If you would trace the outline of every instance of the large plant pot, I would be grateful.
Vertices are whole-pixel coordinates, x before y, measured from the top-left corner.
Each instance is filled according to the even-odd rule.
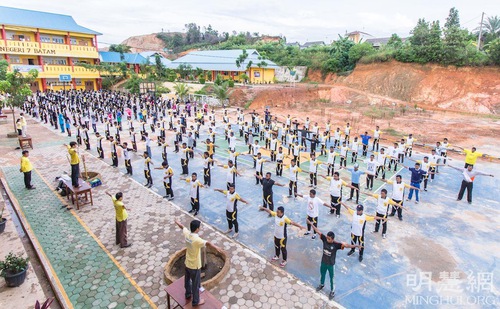
[[[3,218],[1,218],[0,221],[0,233],[4,232],[6,224],[7,219]]]
[[[203,287],[209,290],[218,285],[229,271],[230,267],[230,259],[224,250],[215,250],[211,247],[206,248],[208,262],[207,269],[201,269],[202,274],[201,283]],[[184,263],[186,250],[185,248],[176,252],[167,263],[164,270],[164,277],[167,284],[171,284],[172,283],[184,275]]]
[[[10,275],[12,274],[6,274],[5,276],[5,280],[8,287],[17,287],[24,283],[25,279],[26,279],[27,269],[26,269],[21,272],[16,274]]]

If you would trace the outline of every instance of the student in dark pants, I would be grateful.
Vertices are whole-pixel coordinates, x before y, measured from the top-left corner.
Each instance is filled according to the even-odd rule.
[[[80,170],[79,166],[80,160],[77,147],[78,147],[77,143],[73,141],[72,143],[71,141],[69,146],[65,144],[64,144],[67,148],[68,149],[68,153],[70,156],[71,174],[71,178],[73,187],[79,187],[78,178],[79,180]]]
[[[202,264],[200,250],[205,247],[209,246],[217,250],[218,248],[211,243],[201,238],[198,234],[201,227],[201,222],[198,220],[192,220],[190,224],[190,228],[188,229],[181,223],[177,219],[174,223],[182,230],[185,240],[186,247],[185,270],[185,298],[187,299],[192,298],[192,306],[198,306],[204,304],[205,300],[200,298],[199,293],[201,278],[200,280]]]
[[[111,197],[113,202],[116,214],[116,244],[122,248],[126,248],[131,246],[132,244],[127,241],[128,236],[127,227],[127,222],[128,216],[127,209],[124,205],[123,200],[123,193],[119,192],[112,196],[107,190],[106,194]]]
[[[449,165],[447,165],[454,169],[459,171],[462,172],[463,179],[462,181],[460,190],[457,199],[457,201],[463,200],[462,199],[467,189],[467,200],[470,205],[472,202],[472,196],[473,182],[476,176],[483,175],[487,176],[494,177],[494,175],[485,173],[483,172],[473,170],[473,166],[469,165],[465,168],[459,168]]]
[[[35,188],[31,183],[31,179],[32,165],[28,157],[29,157],[29,151],[25,149],[22,153],[20,171],[24,174],[24,178],[25,188],[29,190],[35,189]]]

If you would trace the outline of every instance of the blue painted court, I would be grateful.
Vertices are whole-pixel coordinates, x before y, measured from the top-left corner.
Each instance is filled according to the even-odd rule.
[[[428,192],[421,192],[421,203],[404,202],[409,211],[403,211],[404,221],[399,221],[396,216],[389,219],[387,239],[382,239],[381,233],[372,234],[374,223],[368,221],[365,232],[365,248],[364,259],[362,263],[357,260],[358,253],[348,258],[346,250],[338,252],[335,272],[336,292],[335,300],[346,307],[419,307],[440,297],[448,297],[448,302],[481,307],[495,307],[498,302],[498,291],[493,287],[498,286],[500,274],[496,265],[500,251],[498,231],[500,224],[500,198],[500,168],[498,164],[479,162],[476,168],[496,174],[495,178],[478,176],[474,183],[474,201],[471,206],[464,201],[457,202],[456,198],[462,178],[460,172],[447,167],[441,167],[433,183],[429,183]],[[240,232],[237,241],[266,258],[274,256],[273,231],[274,220],[258,210],[262,197],[262,187],[255,184],[253,161],[250,156],[239,156],[238,169],[243,176],[236,179],[236,190],[250,205],[238,203]],[[285,270],[314,287],[318,285],[322,245],[320,239],[313,240],[294,227],[288,229],[288,264]],[[200,219],[223,231],[227,229],[225,214],[225,200],[221,194],[213,191],[214,188],[225,189],[225,169],[215,166],[212,170],[212,187],[200,189]],[[303,199],[288,199],[288,174],[285,169],[282,177],[272,177],[286,187],[274,186],[274,197],[275,207],[284,205],[287,216],[305,226],[306,211]],[[325,208],[320,210],[319,229],[325,233],[331,230],[335,232],[337,241],[350,242],[350,215],[343,208],[341,217],[337,218]],[[190,209],[187,183],[180,180],[180,154],[173,153],[173,137],[167,137],[169,162],[175,173],[173,184],[175,198],[173,202],[186,210]],[[217,130],[215,159],[224,164],[228,160],[227,145],[221,128]],[[208,137],[201,132],[195,159],[189,161],[189,172],[197,172],[202,183],[202,161],[199,155],[206,147],[200,142]],[[144,184],[142,157],[133,154],[132,159],[135,180]],[[154,191],[164,196],[163,179],[164,170],[153,170]],[[328,181],[318,177],[318,197],[329,203]],[[300,173],[298,189],[300,194],[309,194],[309,173]],[[376,205],[374,199],[362,196],[365,213],[374,215]],[[155,167],[161,166],[161,148],[154,145],[152,149]],[[265,162],[263,171],[275,173],[275,162]],[[239,137],[236,152],[247,152],[248,148]],[[340,177],[349,183],[350,173],[342,169]],[[309,170],[307,158],[303,158],[300,166],[305,172]],[[373,192],[378,192],[385,183],[376,180]],[[410,173],[404,169],[401,173],[405,182],[409,183]],[[463,161],[453,160],[448,162],[459,167],[463,166]],[[359,156],[360,169],[364,170],[364,158]],[[321,166],[318,173],[326,175],[326,167]],[[421,159],[424,154],[414,153],[413,159]],[[345,201],[350,189],[344,189],[343,195]],[[128,140],[128,134],[124,131],[122,140]],[[120,171],[126,171],[120,158]],[[406,160],[404,165],[413,166],[413,162]],[[144,143],[139,143],[139,155]],[[386,178],[391,178],[394,174],[390,171]],[[364,176],[359,187],[364,188]],[[320,156],[319,161],[326,161],[326,157]],[[325,292],[329,292],[329,286],[325,286]],[[352,165],[349,155],[348,167]]]

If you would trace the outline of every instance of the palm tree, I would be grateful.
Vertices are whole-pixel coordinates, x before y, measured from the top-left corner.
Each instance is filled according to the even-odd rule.
[[[189,87],[187,84],[183,83],[176,83],[173,87],[177,94],[180,98],[182,100],[189,92],[192,88],[193,87]]]
[[[498,16],[489,16],[482,24],[482,41],[485,44],[495,39],[500,38],[500,17]],[[474,34],[478,36],[480,31],[480,27],[478,27],[474,30]]]
[[[483,21],[482,27],[483,25],[483,33],[487,33],[495,35],[496,38],[500,37],[500,17],[498,16],[489,16],[491,17],[487,17],[487,21]]]
[[[213,92],[214,96],[218,99],[222,106],[224,106],[225,101],[228,100],[229,96],[229,92],[228,91],[229,87],[228,82],[225,82],[220,85],[216,85],[214,84],[213,88]]]

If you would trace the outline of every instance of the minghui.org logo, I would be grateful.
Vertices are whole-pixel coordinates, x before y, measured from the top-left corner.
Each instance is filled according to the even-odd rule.
[[[442,305],[467,306],[479,305],[480,306],[493,306],[499,304],[497,297],[493,296],[434,296],[416,295],[411,296],[406,296],[405,299],[406,304],[415,306],[426,305],[431,305],[435,306]]]

